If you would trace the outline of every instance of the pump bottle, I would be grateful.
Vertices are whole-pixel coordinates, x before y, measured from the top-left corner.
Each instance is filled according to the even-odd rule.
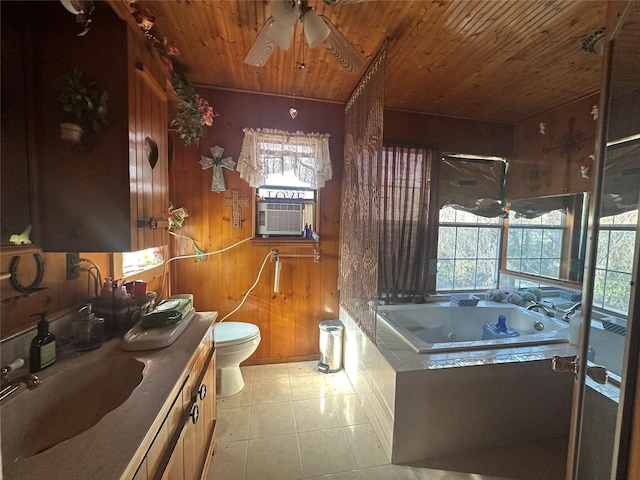
[[[577,345],[579,340],[579,334],[581,318],[581,312],[582,311],[578,310],[570,316],[569,325],[569,343],[572,345]]]
[[[30,371],[33,373],[37,372],[52,364],[56,361],[56,347],[55,336],[49,332],[49,324],[45,317],[46,312],[41,312],[30,316],[41,316],[37,326],[38,333],[33,339],[30,346]]]

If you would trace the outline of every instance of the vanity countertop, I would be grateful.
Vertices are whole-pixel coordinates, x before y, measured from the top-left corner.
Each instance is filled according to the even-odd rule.
[[[134,476],[138,467],[171,405],[171,400],[177,395],[187,374],[191,359],[200,343],[207,334],[212,335],[211,327],[217,316],[217,312],[202,312],[196,314],[191,323],[173,344],[162,349],[132,352],[124,351],[120,348],[121,339],[111,339],[96,350],[59,359],[55,364],[37,374],[44,384],[51,378],[69,369],[99,361],[108,362],[115,359],[129,358],[144,362],[143,379],[124,403],[104,416],[98,423],[84,432],[31,457],[12,462],[6,458],[2,458],[4,476],[13,480],[50,479],[81,479],[102,480],[129,479]],[[22,391],[5,401],[0,409],[0,416],[11,402],[21,402],[21,395],[38,395],[38,389],[31,391]],[[3,437],[12,433],[3,431]]]

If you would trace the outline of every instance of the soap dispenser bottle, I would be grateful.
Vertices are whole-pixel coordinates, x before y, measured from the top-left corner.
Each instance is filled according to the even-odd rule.
[[[49,332],[49,324],[45,317],[46,312],[39,312],[30,316],[41,316],[37,326],[38,333],[33,339],[30,346],[30,371],[33,373],[37,372],[52,364],[56,361],[56,347],[55,336]]]
[[[572,345],[578,345],[580,329],[581,317],[581,310],[577,310],[570,316],[569,325],[569,343]]]

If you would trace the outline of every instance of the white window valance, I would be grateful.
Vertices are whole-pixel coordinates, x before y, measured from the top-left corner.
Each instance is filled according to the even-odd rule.
[[[311,133],[307,134],[300,132],[293,133],[272,129],[243,129],[245,136],[236,169],[240,172],[240,177],[247,181],[251,186],[256,188],[264,185],[267,174],[291,172],[301,181],[307,183],[313,188],[321,188],[332,176],[332,170],[329,151],[328,134]]]

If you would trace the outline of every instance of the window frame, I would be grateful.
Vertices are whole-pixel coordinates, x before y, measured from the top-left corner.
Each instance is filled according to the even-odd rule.
[[[448,205],[440,208],[438,212],[438,220],[437,265],[438,266],[435,277],[435,290],[439,293],[470,291],[478,292],[496,287],[499,278],[501,254],[502,245],[503,223],[502,218],[494,217],[498,220],[496,223],[486,222],[442,222],[440,212],[445,208],[449,208],[456,211],[452,206]],[[475,260],[474,287],[456,288],[455,281],[455,265],[457,257],[441,259],[439,252],[440,238],[440,229],[443,227],[451,227],[456,228],[456,239],[457,237],[457,228],[474,228],[478,229],[478,236],[481,229],[489,229],[496,230],[498,238],[496,244],[496,258],[485,258],[479,259],[477,255],[477,250],[479,242],[476,243],[476,258],[465,258],[462,260]],[[487,286],[477,287],[477,281],[478,272],[477,265],[478,260],[491,260],[495,261],[494,272],[494,286]],[[438,285],[438,272],[440,268],[442,260],[453,260],[453,289],[440,289]],[[459,211],[468,215],[474,215],[479,218],[486,218],[467,212]],[[456,249],[454,246],[454,253]]]

